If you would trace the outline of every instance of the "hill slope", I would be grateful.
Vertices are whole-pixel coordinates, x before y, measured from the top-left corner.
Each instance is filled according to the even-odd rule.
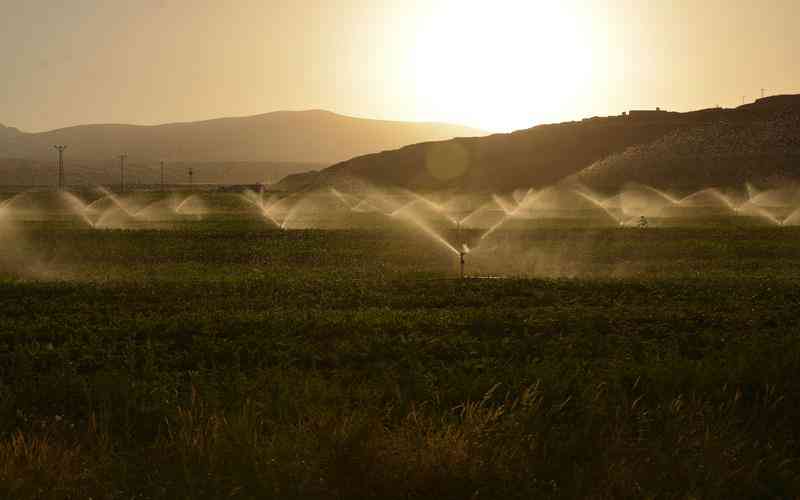
[[[0,126],[0,158],[20,158],[36,160],[54,160],[53,144],[67,144],[69,158],[82,161],[106,161],[125,151],[134,161],[149,162],[165,159],[173,161],[201,162],[292,162],[330,165],[356,156],[424,141],[448,139],[453,137],[482,135],[481,131],[451,124],[397,122],[361,119],[318,111],[278,112],[254,116],[152,126],[116,125],[84,125],[40,133],[26,133]]]
[[[330,167],[311,179],[315,183],[341,184],[355,178],[372,184],[428,190],[448,189],[505,191],[518,187],[550,184],[578,171],[584,167],[615,152],[621,151],[630,145],[650,142],[675,129],[677,125],[673,122],[653,123],[633,123],[623,119],[610,118],[542,126],[510,134],[499,134],[482,138],[460,138],[449,141],[424,143],[405,147],[398,150],[359,157]]]
[[[649,145],[660,151],[681,150],[682,139],[675,141],[671,139],[698,133],[702,135],[727,135],[721,131],[727,126],[740,131],[735,134],[752,135],[756,128],[763,139],[748,149],[736,149],[734,138],[716,142],[706,150],[697,150],[695,157],[708,158],[725,150],[728,155],[744,155],[756,163],[766,153],[787,157],[795,147],[784,144],[788,137],[798,137],[791,123],[791,113],[800,112],[800,96],[777,96],[735,109],[718,108],[685,113],[649,112],[541,126],[514,133],[413,145],[393,151],[356,158],[333,166],[307,178],[306,187],[323,184],[346,185],[355,179],[372,184],[425,190],[508,191],[522,187],[541,187],[572,178],[594,164],[593,173],[576,176],[587,181],[602,181],[600,171],[613,170],[615,182],[635,179],[637,167],[623,171],[616,167],[609,167],[604,161],[617,165],[619,159],[633,151],[649,151]],[[688,178],[681,179],[683,183],[715,184],[729,175],[725,168],[716,170],[710,175],[694,168],[697,164],[680,159],[677,163],[660,162],[664,179],[671,178],[673,169],[683,168]],[[297,184],[297,177],[286,180]]]
[[[764,185],[778,185],[800,178],[800,113],[788,110],[778,112],[767,119],[745,122],[721,121],[672,132],[651,144],[633,147],[596,163],[576,175],[575,179],[596,189],[613,191],[627,183],[634,182],[660,188],[691,190],[712,186],[741,186],[748,182],[755,182]]]

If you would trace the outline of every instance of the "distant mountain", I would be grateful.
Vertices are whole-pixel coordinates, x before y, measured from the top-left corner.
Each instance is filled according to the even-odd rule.
[[[716,108],[685,113],[660,111],[632,111],[621,116],[587,119],[582,121],[540,126],[514,133],[418,144],[392,151],[355,158],[330,167],[317,173],[290,177],[281,185],[295,188],[300,185],[307,189],[322,185],[357,186],[361,184],[400,187],[421,190],[441,190],[483,192],[506,192],[522,187],[541,187],[567,180],[578,180],[611,188],[637,179],[696,186],[708,186],[749,177],[753,180],[781,172],[786,175],[800,175],[796,154],[796,142],[799,136],[794,116],[800,113],[800,96],[775,96],[735,109]],[[697,167],[706,162],[718,162],[718,168],[708,169]]]
[[[3,124],[0,124],[0,141],[11,141],[16,139],[21,133],[18,129],[4,126]],[[1,144],[6,142],[0,142]]]
[[[132,161],[146,163],[161,160],[192,162],[287,162],[329,165],[357,156],[425,141],[448,139],[453,137],[484,135],[480,130],[449,124],[382,121],[348,117],[325,111],[277,112],[254,116],[152,126],[119,125],[115,124],[78,126],[39,133],[24,133],[12,128],[0,126],[0,158],[13,158],[51,162],[55,157],[54,144],[68,144],[67,156],[72,161],[106,161],[126,152]]]

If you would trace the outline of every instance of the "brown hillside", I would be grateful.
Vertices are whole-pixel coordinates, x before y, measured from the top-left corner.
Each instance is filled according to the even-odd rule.
[[[575,176],[577,180],[596,189],[612,191],[631,181],[667,189],[692,190],[712,186],[741,186],[748,181],[766,185],[776,185],[800,178],[800,113],[793,111],[779,111],[768,119],[749,121],[722,121],[705,124],[692,128],[675,130],[653,143],[631,147],[622,153],[607,158],[594,164]]]
[[[655,111],[536,127],[515,133],[413,145],[396,150],[352,159],[305,177],[305,188],[327,184],[346,184],[355,179],[369,184],[427,190],[508,191],[522,187],[541,187],[567,179],[593,165],[591,174],[581,174],[580,179],[601,183],[613,177],[615,183],[636,179],[636,166],[623,171],[615,167],[622,159],[652,150],[664,155],[673,147],[677,163],[662,162],[662,175],[667,180],[679,171],[685,173],[684,183],[714,183],[724,170],[716,169],[711,176],[696,168],[698,158],[705,159],[727,155],[748,156],[754,169],[760,168],[757,160],[767,154],[786,155],[792,148],[783,146],[785,137],[795,134],[794,129],[777,124],[782,114],[800,112],[800,96],[775,96],[735,109],[716,108],[685,113],[674,113]],[[693,161],[682,162],[691,156],[679,152],[691,141],[687,138],[694,133],[726,136],[726,127],[748,136],[757,129],[759,140],[750,147],[740,150],[727,139],[715,142],[708,139],[709,148],[696,149]],[[614,171],[615,175],[598,173],[604,170]]]

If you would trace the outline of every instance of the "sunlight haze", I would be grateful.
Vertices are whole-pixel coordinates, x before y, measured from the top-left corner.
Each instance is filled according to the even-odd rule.
[[[85,499],[378,499],[382,500],[646,498],[800,498],[800,28],[800,0],[0,0],[0,500]]]
[[[127,123],[150,124],[262,113],[278,110],[324,109],[348,115],[391,120],[452,122],[492,131],[508,131],[538,124],[620,113],[631,108],[664,108],[682,111],[713,106],[735,106],[760,96],[762,86],[768,95],[800,91],[800,71],[793,54],[800,41],[794,22],[800,14],[800,4],[792,0],[757,2],[734,0],[647,2],[624,0],[515,1],[401,0],[188,1],[144,0],[137,2],[78,0],[71,2],[1,0],[0,60],[6,76],[0,100],[0,123],[32,132],[85,123]]]

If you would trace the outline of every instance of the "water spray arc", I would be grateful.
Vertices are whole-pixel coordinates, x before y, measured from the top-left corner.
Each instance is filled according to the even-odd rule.
[[[531,241],[515,236],[531,229],[558,227],[593,227],[598,224],[605,228],[611,221],[622,227],[657,227],[686,224],[706,224],[724,217],[747,217],[757,224],[767,223],[773,226],[800,226],[800,186],[792,185],[769,189],[745,185],[740,188],[705,188],[689,194],[676,194],[638,183],[628,184],[615,193],[602,193],[577,183],[497,194],[434,193],[425,195],[406,190],[328,188],[290,193],[271,192],[265,184],[230,195],[210,195],[204,191],[175,193],[159,197],[146,192],[130,197],[99,187],[100,199],[84,192],[80,196],[69,193],[60,172],[59,179],[60,194],[40,194],[35,190],[16,194],[0,202],[0,215],[11,220],[39,220],[43,217],[74,215],[94,229],[169,227],[192,216],[197,220],[210,213],[257,215],[272,226],[282,229],[342,229],[406,225],[457,257],[457,271],[445,253],[443,261],[453,279],[478,279],[487,262],[487,256],[499,249],[504,252],[517,251]],[[127,155],[120,155],[120,192],[125,189],[125,170]],[[168,193],[165,181],[165,161],[161,161],[162,191]],[[529,262],[542,258],[538,250],[524,256]],[[193,168],[185,171],[193,187]],[[240,200],[237,204],[227,204],[227,196]],[[469,257],[472,267],[467,275],[466,261]]]

